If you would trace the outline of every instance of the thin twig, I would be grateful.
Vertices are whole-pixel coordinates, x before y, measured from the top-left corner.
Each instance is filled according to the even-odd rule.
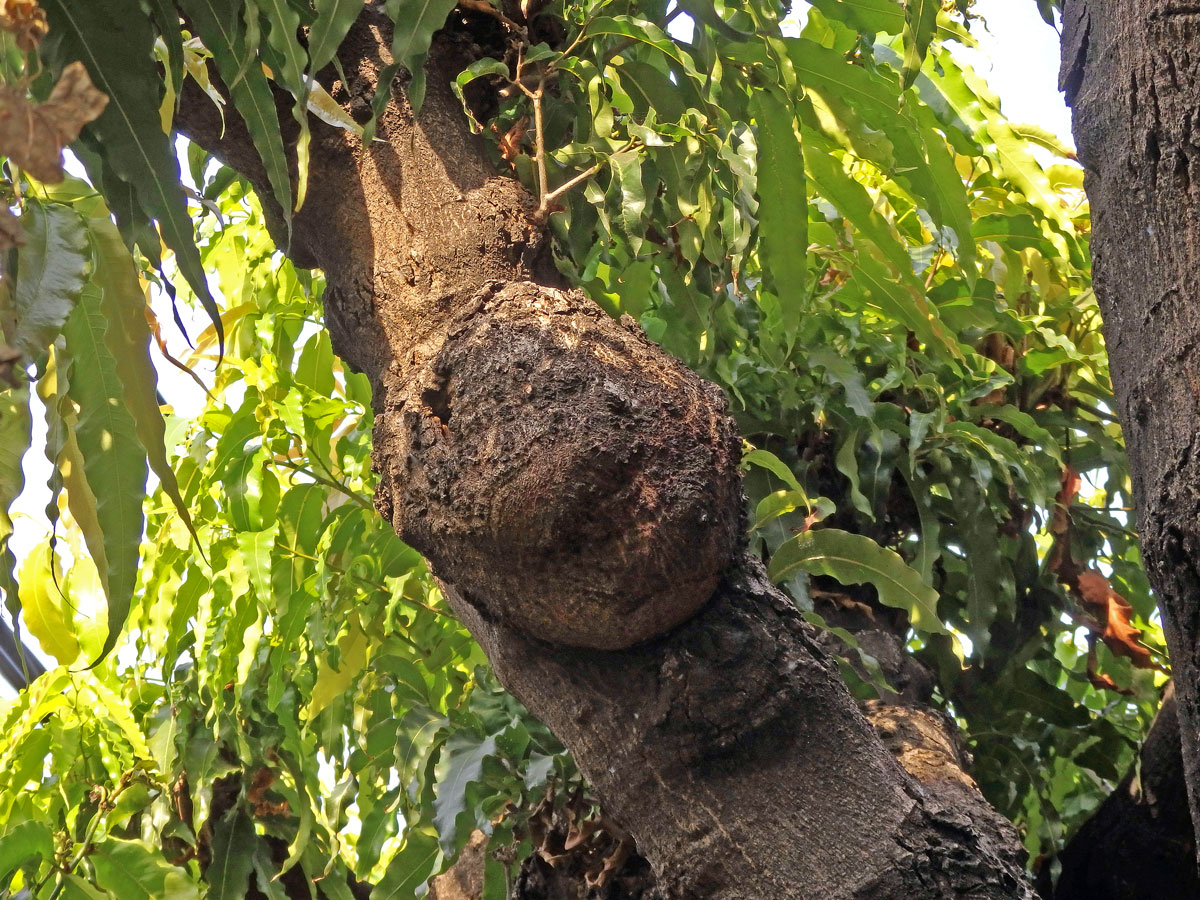
[[[348,487],[332,479],[319,474],[286,458],[278,458],[274,460],[279,464],[294,471],[311,477],[317,482],[338,491],[368,511],[373,509],[372,504],[365,498]]]
[[[503,12],[484,0],[458,0],[458,5],[466,9],[488,15],[495,18],[519,36],[525,45],[530,44],[526,29],[506,16]]]
[[[537,212],[539,216],[544,216],[552,198],[549,195],[546,165],[546,155],[543,122],[543,108],[542,101],[544,94],[545,79],[543,75],[539,80],[537,89],[531,96],[534,111],[535,127],[535,155],[539,184],[539,206]]]
[[[598,162],[584,171],[573,177],[556,188],[544,194],[543,202],[538,211],[543,214],[547,213],[550,205],[558,198],[582,182],[596,175],[611,158],[611,156]],[[635,147],[638,142],[635,138],[630,140],[615,153],[624,152]]]

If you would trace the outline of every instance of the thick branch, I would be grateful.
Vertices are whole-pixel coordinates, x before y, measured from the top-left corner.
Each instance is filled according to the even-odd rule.
[[[743,555],[703,612],[664,638],[618,653],[551,648],[481,618],[475,604],[447,585],[447,597],[484,648],[503,682],[561,736],[615,818],[633,827],[640,851],[652,861],[665,896],[676,898],[748,898],[804,896],[830,898],[1028,897],[1020,866],[1021,851],[1010,828],[964,785],[947,793],[923,788],[902,770],[858,712],[829,659],[817,648],[791,603],[768,584],[758,561]]]
[[[492,173],[447,84],[466,64],[466,40],[444,31],[431,48],[425,106],[415,119],[399,91],[378,124],[381,141],[364,148],[352,135],[314,123],[310,196],[294,224],[292,254],[307,253],[326,271],[326,317],[338,353],[371,376],[376,389],[375,462],[382,479],[375,503],[403,538],[426,555],[457,612],[483,645],[502,681],[563,739],[613,815],[655,867],[664,897],[687,900],[807,896],[817,898],[1028,898],[1015,835],[964,783],[936,778],[924,787],[902,769],[875,735],[789,602],[766,582],[760,564],[738,552],[742,514],[738,439],[720,392],[648,341],[632,321],[614,322],[578,293],[561,289],[532,200],[516,182]],[[333,93],[354,114],[370,99],[387,44],[386,25],[367,11],[340,52],[348,80]]]

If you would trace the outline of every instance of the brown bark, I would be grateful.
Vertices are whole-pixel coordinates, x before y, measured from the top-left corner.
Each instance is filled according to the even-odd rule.
[[[1070,0],[1064,11],[1062,86],[1073,109],[1073,125],[1093,216],[1092,240],[1095,289],[1104,314],[1106,339],[1118,405],[1128,447],[1144,561],[1160,602],[1178,695],[1184,769],[1193,823],[1200,822],[1200,303],[1200,76],[1200,6],[1181,0]]]
[[[443,32],[431,52],[426,104],[415,122],[400,90],[379,124],[380,141],[364,148],[353,136],[315,123],[309,199],[294,223],[291,258],[325,269],[327,322],[338,354],[370,377],[375,389],[377,505],[403,538],[428,557],[452,607],[483,646],[502,682],[565,741],[612,818],[632,833],[667,898],[1022,898],[1031,896],[1014,832],[967,783],[925,771],[926,783],[906,772],[876,736],[789,600],[769,584],[759,562],[738,549],[742,510],[736,434],[720,393],[644,338],[634,325],[612,321],[577,292],[565,290],[548,261],[545,232],[524,189],[492,171],[446,84],[467,62],[460,37]],[[386,25],[367,11],[341,51],[349,84],[335,86],[335,95],[354,113],[369,99],[386,42]],[[235,127],[221,134],[211,113],[187,103],[180,130],[259,180]]]

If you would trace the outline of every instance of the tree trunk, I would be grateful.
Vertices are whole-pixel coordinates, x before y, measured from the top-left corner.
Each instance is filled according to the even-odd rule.
[[[1159,599],[1176,685],[1184,767],[1193,823],[1200,823],[1200,302],[1200,6],[1183,0],[1069,0],[1064,12],[1062,86],[1073,109],[1073,125],[1093,216],[1092,242],[1095,289],[1105,318],[1105,335],[1138,507],[1142,556]]]
[[[663,898],[761,898],[1031,898],[1016,835],[951,764],[910,775],[877,737],[788,599],[768,582],[759,562],[744,552],[738,437],[721,393],[646,339],[632,320],[616,322],[562,282],[549,261],[546,232],[522,186],[493,172],[447,84],[468,62],[469,36],[446,29],[431,50],[426,103],[415,122],[399,85],[371,146],[315,121],[308,201],[295,220],[289,254],[298,264],[320,266],[327,276],[326,319],[336,351],[375,386],[377,505],[403,539],[426,555],[452,607],[484,648],[502,682],[563,739],[613,819],[630,831],[653,868]],[[369,101],[388,44],[387,23],[367,10],[340,52],[349,84],[331,84],[335,97],[357,116]],[[262,173],[236,120],[224,128],[208,100],[185,97],[178,128],[263,187]]]

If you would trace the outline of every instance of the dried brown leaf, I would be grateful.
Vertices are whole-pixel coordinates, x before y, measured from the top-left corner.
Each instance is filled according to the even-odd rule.
[[[12,33],[19,48],[26,52],[34,51],[48,32],[48,24],[44,11],[40,8],[35,0],[4,0],[0,10],[0,30]]]
[[[1078,575],[1076,583],[1077,590],[1085,605],[1102,625],[1101,638],[1114,654],[1129,658],[1135,667],[1146,669],[1159,669],[1149,650],[1139,642],[1142,632],[1131,624],[1133,610],[1128,601],[1114,590],[1108,580],[1095,571],[1085,571]]]
[[[23,88],[12,86],[0,87],[0,154],[8,156],[19,166],[35,178],[46,183],[57,183],[63,180],[62,148],[75,140],[83,126],[97,118],[108,104],[108,97],[94,87],[85,67],[78,61],[65,67],[47,100],[40,104],[31,103]]]

